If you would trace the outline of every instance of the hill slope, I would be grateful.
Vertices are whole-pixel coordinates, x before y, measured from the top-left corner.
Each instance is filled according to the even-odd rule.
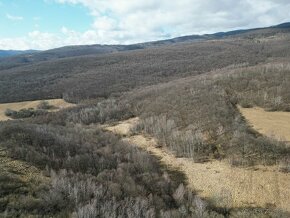
[[[33,50],[0,50],[0,58],[11,57],[9,56],[23,55],[32,54],[37,52],[39,51]],[[1,63],[1,59],[0,61]]]
[[[286,24],[280,27],[234,32],[225,37],[220,33],[213,39],[175,43],[135,50],[86,55],[86,50],[76,49],[80,56],[66,57],[76,52],[67,48],[62,57],[57,50],[48,59],[36,58],[38,54],[20,62],[0,63],[0,102],[9,102],[40,99],[63,98],[72,102],[82,103],[75,107],[51,113],[44,113],[25,119],[0,122],[0,163],[4,163],[5,169],[0,176],[0,206],[0,216],[85,217],[289,217],[289,190],[290,148],[286,143],[267,137],[251,128],[238,109],[237,105],[262,107],[271,110],[290,111],[290,68],[289,64],[290,50],[290,36],[289,29]],[[11,166],[10,162],[37,169],[37,175],[44,175],[46,182],[39,180],[21,180],[31,171],[22,172],[22,168]],[[112,123],[139,117],[137,125],[128,126],[134,119],[116,126]],[[115,134],[128,135],[125,141]],[[103,130],[107,126],[114,133]],[[172,166],[177,169],[167,168],[164,164]],[[161,158],[161,163],[152,153]],[[123,131],[116,131],[120,126]],[[34,57],[35,61],[29,62]]]
[[[277,208],[282,208],[287,211],[290,211],[290,201],[289,197],[290,193],[290,174],[285,174],[281,172],[275,167],[250,167],[241,169],[233,168],[227,163],[223,161],[214,161],[206,163],[197,163],[189,158],[178,158],[163,147],[159,148],[156,139],[147,137],[143,135],[132,135],[131,130],[141,121],[137,118],[122,121],[116,125],[105,127],[106,129],[119,135],[123,136],[123,140],[131,144],[142,148],[160,159],[163,164],[174,170],[179,170],[184,173],[188,181],[188,185],[193,191],[197,190],[199,195],[211,199],[217,198],[215,204],[221,207],[266,207],[266,205],[274,204]],[[280,192],[281,188],[284,192]]]
[[[244,38],[267,37],[275,35],[279,33],[286,33],[290,31],[290,23],[284,23],[279,25],[265,28],[261,28],[242,30],[238,30],[226,32],[221,32],[212,34],[198,35],[192,35],[179,37],[171,39],[149,42],[135,44],[129,45],[101,45],[97,44],[95,45],[73,46],[68,46],[49,50],[40,52],[34,53],[34,51],[11,51],[11,54],[24,54],[0,60],[0,69],[5,69],[17,66],[46,61],[54,60],[62,58],[75,57],[87,55],[98,55],[119,52],[135,50],[144,49],[153,47],[166,46],[173,45],[186,42],[190,43],[211,40],[216,40],[226,38]],[[29,52],[29,55],[25,54]],[[0,54],[1,57],[1,51]]]
[[[289,45],[290,34],[286,33],[278,33],[270,36],[258,35],[250,39],[243,38],[212,40],[190,43],[184,43],[168,46],[163,46],[139,50],[113,53],[113,54],[83,56],[77,57],[65,58],[37,63],[0,71],[0,102],[6,102],[43,99],[58,98],[65,97],[68,101],[78,102],[85,99],[90,99],[100,97],[105,97],[122,92],[131,90],[134,88],[185,77],[205,73],[215,69],[223,68],[232,65],[253,65],[266,61],[270,58],[286,58],[290,56],[290,43]]]

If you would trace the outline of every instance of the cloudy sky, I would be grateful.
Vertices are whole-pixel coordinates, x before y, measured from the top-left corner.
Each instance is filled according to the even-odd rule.
[[[185,35],[211,33],[236,29],[268,26],[290,21],[290,0],[0,0],[0,49],[41,49],[41,50],[68,45],[91,44],[126,44],[170,38]]]

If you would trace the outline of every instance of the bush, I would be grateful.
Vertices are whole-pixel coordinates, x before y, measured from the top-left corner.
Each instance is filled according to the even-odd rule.
[[[6,116],[11,117],[17,112],[15,111],[10,109],[6,109],[5,114]]]
[[[5,111],[5,115],[12,118],[13,119],[21,119],[28,118],[32,117],[46,114],[47,112],[43,110],[36,110],[32,108],[28,108],[30,109],[22,109],[18,111],[13,111],[15,110],[8,109]]]
[[[282,160],[281,160],[279,165],[280,171],[286,173],[290,173],[290,158]]]
[[[243,101],[241,102],[240,103],[241,107],[246,108],[253,108],[253,105],[252,104],[248,102]]]
[[[37,107],[37,109],[44,110],[49,110],[56,109],[58,108],[52,105],[50,105],[48,101],[41,101]]]
[[[74,109],[69,113],[67,121],[75,123],[81,123],[87,125],[91,124],[92,123],[103,123],[107,122],[112,121],[122,120],[130,118],[133,115],[130,109],[129,105],[124,104],[114,99],[107,99],[109,100],[105,100],[101,101],[94,105],[83,107],[76,108]]]

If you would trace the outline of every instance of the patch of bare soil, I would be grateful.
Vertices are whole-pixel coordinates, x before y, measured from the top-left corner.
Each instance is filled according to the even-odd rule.
[[[264,167],[262,166],[254,168],[233,168],[225,161],[215,161],[204,163],[196,163],[192,160],[187,158],[177,158],[165,148],[158,147],[155,139],[147,137],[143,135],[131,135],[130,129],[138,123],[138,117],[121,122],[114,126],[103,127],[110,132],[124,136],[123,140],[133,145],[140,147],[155,156],[159,158],[162,163],[175,170],[179,170],[185,174],[188,181],[188,185],[193,191],[197,191],[200,196],[206,198],[211,199],[216,206],[229,207],[276,207],[290,212],[290,174],[279,172],[278,167]]]

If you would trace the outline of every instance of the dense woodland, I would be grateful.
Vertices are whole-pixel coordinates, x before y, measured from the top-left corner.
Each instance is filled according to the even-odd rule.
[[[272,208],[216,208],[211,199],[202,199],[186,188],[186,180],[181,173],[169,170],[154,157],[137,147],[124,143],[119,137],[103,130],[100,125],[139,116],[142,122],[131,131],[156,137],[160,146],[165,146],[179,157],[187,157],[199,162],[215,159],[228,161],[234,168],[259,164],[270,165],[285,163],[290,160],[290,150],[285,143],[261,135],[250,128],[239,112],[238,105],[245,107],[259,106],[269,110],[290,111],[290,68],[288,62],[290,53],[288,29],[273,31],[262,30],[251,34],[240,33],[232,37],[191,43],[183,43],[132,51],[119,52],[108,54],[73,57],[37,62],[6,67],[0,62],[0,102],[9,102],[63,97],[67,101],[80,103],[75,107],[51,113],[46,112],[47,104],[36,109],[44,112],[31,115],[26,119],[17,119],[0,123],[0,158],[9,158],[12,163],[0,172],[0,216],[9,217],[169,217],[290,217],[288,213]],[[21,163],[27,169],[34,169],[33,174],[15,170],[15,166]],[[28,111],[10,112],[14,115],[21,115]]]
[[[29,100],[55,98],[63,98],[71,102],[80,102],[86,99],[105,98],[118,95],[122,92],[149,85],[156,84],[190,76],[199,75],[213,70],[235,65],[246,64],[251,66],[260,63],[266,62],[270,59],[290,56],[289,34],[285,29],[286,33],[274,32],[267,34],[263,32],[256,36],[249,35],[237,37],[191,43],[181,43],[132,51],[128,51],[116,53],[100,55],[93,55],[64,58],[54,60],[44,61],[14,67],[10,69],[4,69],[0,71],[0,102],[7,102]]]
[[[43,171],[43,176],[48,178],[51,183],[46,185],[40,184],[30,187],[29,186],[18,189],[19,183],[8,175],[1,175],[1,184],[4,191],[1,195],[1,212],[12,217],[23,215],[49,215],[66,217],[72,215],[76,217],[152,217],[157,216],[169,217],[182,216],[182,213],[191,214],[207,213],[206,204],[183,186],[182,176],[166,173],[154,158],[140,150],[122,143],[113,135],[97,129],[93,130],[76,127],[72,128],[46,125],[36,125],[17,122],[1,125],[0,133],[1,143],[10,157],[23,160],[37,167]],[[180,178],[172,181],[171,177]],[[13,190],[13,194],[8,190]]]
[[[184,36],[176,38],[158,41],[148,42],[136,44],[128,45],[102,45],[98,44],[94,45],[69,46],[43,51],[27,50],[29,51],[0,51],[0,56],[8,56],[12,55],[12,57],[6,58],[0,58],[0,69],[2,70],[31,64],[40,62],[51,61],[64,58],[85,56],[92,55],[101,55],[119,52],[123,51],[127,51],[143,49],[148,48],[174,45],[182,43],[188,43],[205,41],[210,40],[215,40],[229,38],[245,38],[252,39],[258,37],[260,37],[262,33],[264,37],[268,37],[274,34],[283,34],[289,32],[290,23],[286,23],[268,28],[263,28],[244,30],[239,30],[228,32],[221,32],[213,34],[198,35],[194,35]],[[17,54],[23,54],[21,55],[15,55]]]

